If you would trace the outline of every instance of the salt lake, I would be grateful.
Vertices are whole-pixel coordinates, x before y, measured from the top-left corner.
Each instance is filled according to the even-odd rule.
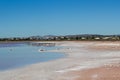
[[[36,63],[50,61],[50,60],[54,60],[65,57],[65,54],[61,53],[49,52],[39,52],[38,50],[41,48],[46,50],[50,50],[55,49],[58,47],[56,46],[45,46],[39,45],[41,46],[37,45],[37,46],[30,45],[26,42],[16,42],[12,43],[8,42],[10,43],[0,43],[0,69],[1,71],[6,70],[13,69],[17,68],[22,67]]]

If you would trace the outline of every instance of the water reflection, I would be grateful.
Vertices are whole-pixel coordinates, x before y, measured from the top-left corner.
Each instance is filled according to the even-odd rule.
[[[39,47],[40,46],[49,47],[53,47],[57,44],[53,43],[41,43],[35,42],[32,42],[28,43],[28,45],[35,46]]]
[[[38,52],[39,49],[42,48],[46,50],[56,49],[57,47],[54,43],[50,44],[46,43],[48,44],[41,43],[43,44],[39,43],[35,43],[35,44],[28,42],[30,43],[26,42],[28,43],[0,43],[1,48],[0,49],[0,70],[6,70],[20,67],[31,64],[41,62],[53,60],[64,57],[66,55],[64,54],[58,53],[48,52],[42,53],[44,52]],[[37,46],[39,47],[34,47]]]
[[[0,48],[5,47],[14,47],[21,46],[25,43],[17,42],[7,42],[3,43],[0,43]]]

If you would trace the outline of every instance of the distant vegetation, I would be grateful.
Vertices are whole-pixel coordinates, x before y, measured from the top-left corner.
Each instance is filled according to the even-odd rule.
[[[0,41],[70,41],[74,40],[83,41],[119,41],[120,39],[120,35],[94,35],[86,34],[84,35],[73,35],[59,36],[54,36],[50,35],[46,36],[38,36],[24,37],[20,38],[22,37],[18,37],[6,38],[0,38]]]

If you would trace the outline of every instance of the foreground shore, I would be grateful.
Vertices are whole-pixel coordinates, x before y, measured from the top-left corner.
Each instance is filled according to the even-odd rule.
[[[67,56],[68,57],[52,61],[42,63],[34,64],[22,68],[10,70],[8,71],[1,71],[0,74],[0,80],[120,80],[120,42],[89,42],[71,41],[67,41],[65,42],[55,42],[57,45],[62,47],[62,48],[50,51],[48,52],[61,52],[66,54]]]

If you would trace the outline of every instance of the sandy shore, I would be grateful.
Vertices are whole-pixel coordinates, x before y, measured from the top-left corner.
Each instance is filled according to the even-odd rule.
[[[61,52],[66,54],[69,55],[65,58],[60,59],[52,61],[41,63],[35,64],[29,65],[31,66],[26,66],[22,68],[6,71],[1,71],[0,74],[0,80],[120,80],[120,65],[119,67],[120,61],[120,42],[87,42],[71,41],[66,42],[55,42],[58,46],[62,46],[63,48],[58,49],[50,51],[48,52]],[[91,77],[92,75],[92,79]]]
[[[74,71],[63,74],[69,77],[70,76],[77,76],[73,79],[76,80],[120,80],[120,63],[116,64],[110,64],[105,66],[94,68],[84,70],[78,71]]]

